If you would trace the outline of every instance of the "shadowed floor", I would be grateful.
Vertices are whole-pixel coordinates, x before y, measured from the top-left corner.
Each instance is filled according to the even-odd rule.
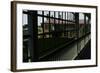
[[[81,50],[81,52],[78,54],[78,57],[76,53],[77,50],[76,48],[77,48],[76,43],[74,43],[66,48],[66,47],[53,53],[53,54],[50,55],[41,59],[40,61],[60,61],[60,60],[72,60],[72,59],[75,59],[75,60],[82,60],[82,59],[91,59],[91,47],[90,46],[91,41],[88,42],[87,44],[85,45],[85,47]],[[73,57],[73,56],[75,56]],[[74,49],[73,49],[74,48]],[[77,56],[77,57],[76,56]],[[76,57],[76,58],[75,57]]]
[[[91,59],[91,46],[90,48],[91,44],[90,45],[91,41],[89,41],[82,51],[81,51],[75,59],[78,60],[87,59]]]

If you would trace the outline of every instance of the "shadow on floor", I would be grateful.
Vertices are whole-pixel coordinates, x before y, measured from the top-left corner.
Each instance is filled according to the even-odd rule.
[[[76,60],[89,59],[91,59],[91,43],[90,45],[91,41],[90,40],[84,48],[75,59]]]

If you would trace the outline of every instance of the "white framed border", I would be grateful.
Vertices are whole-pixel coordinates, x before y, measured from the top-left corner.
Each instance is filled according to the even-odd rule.
[[[83,66],[96,65],[96,52],[97,54],[96,50],[97,46],[96,48],[96,37],[97,39],[96,34],[97,36],[96,32],[97,34],[96,27],[96,8],[94,7],[95,8],[90,7],[86,7],[82,6],[84,7],[76,6],[77,7],[73,6],[75,7],[71,6],[64,6],[56,5],[58,6],[54,5],[55,6],[51,5],[36,4],[32,3],[34,4],[29,4],[26,2],[27,3],[21,2],[23,3],[17,3],[16,6],[16,24],[17,22],[16,27],[16,35],[17,33],[16,39],[17,43],[16,44],[16,69],[18,70],[23,69],[21,70],[28,69],[39,69],[48,68],[52,68],[67,67],[71,67],[80,66],[78,67]],[[27,63],[23,63],[22,58],[22,43],[23,45],[22,38],[22,12],[24,9],[29,10],[43,10],[58,11],[65,11],[74,12],[78,12],[91,13],[91,33],[92,31],[91,38],[91,59],[89,60],[79,60],[63,61],[59,61],[43,62],[35,62]]]

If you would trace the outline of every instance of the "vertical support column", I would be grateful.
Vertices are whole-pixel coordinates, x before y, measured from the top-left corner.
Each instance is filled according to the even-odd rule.
[[[38,59],[38,54],[37,41],[37,11],[27,11],[29,12],[28,17],[28,29],[30,38],[29,39],[29,43],[28,45],[29,49],[28,47],[30,54],[31,62],[37,61]]]
[[[68,27],[69,29],[68,24],[69,26],[68,21],[68,11],[67,14],[67,25],[66,23],[67,29],[67,38],[69,38],[69,36],[68,31],[69,33]]]
[[[90,30],[91,26],[90,22],[91,20],[91,14],[88,14],[88,33],[90,33],[91,29]]]
[[[86,33],[86,28],[85,30],[86,26],[86,16],[84,12],[84,36]]]
[[[64,25],[63,21],[64,23],[63,15],[63,11],[62,14],[62,20],[61,20],[62,22],[62,26],[60,26],[61,28],[60,27],[61,31],[60,34],[61,32],[61,37],[64,37]]]
[[[61,17],[62,21],[61,19],[62,22],[62,26],[63,24],[63,11],[62,14],[62,19]]]
[[[42,19],[42,23],[43,35],[42,34],[43,38],[44,40],[44,35],[45,37],[44,32],[45,27],[44,24],[44,11],[42,11],[42,17],[43,15]]]
[[[77,44],[77,56],[79,51],[79,45],[78,44],[79,40],[78,42],[79,36],[79,13],[75,13],[75,20],[76,28],[76,32]]]
[[[91,19],[91,15],[90,13],[89,22],[89,33],[91,33],[91,21],[90,23]]]
[[[56,18],[55,20],[56,16],[56,12],[54,10],[54,33],[53,31],[54,40],[56,40],[56,36],[57,34],[56,31],[57,33],[57,29]],[[58,12],[58,16],[59,18],[59,14]],[[58,24],[59,26],[59,21]],[[56,44],[56,43],[55,42],[55,44]]]
[[[78,40],[79,36],[79,13],[75,13],[75,18],[76,30],[76,37]]]
[[[55,35],[56,33],[56,18],[55,20],[56,16],[56,12],[54,10],[54,25],[53,23],[54,27],[53,38],[54,43],[53,41],[54,46],[55,48],[57,43],[55,43],[56,39],[57,39]]]
[[[51,26],[51,22],[50,11],[49,12],[49,25],[48,23],[49,27],[49,35],[48,33],[49,37],[50,38]]]
[[[91,34],[91,21],[90,23],[91,19],[91,14],[89,13],[87,13],[88,20],[87,21],[87,33],[90,34]],[[89,39],[89,36],[88,37]]]
[[[86,35],[86,16],[84,12],[84,35]],[[85,36],[84,38],[84,47],[85,45]]]
[[[63,13],[65,13],[64,22],[65,22],[64,25],[64,35],[66,38],[66,27],[67,29],[66,22],[66,12]]]
[[[28,40],[27,42],[28,37],[27,30],[24,30],[28,28],[28,26],[27,28],[28,24],[24,24],[22,25],[23,27],[23,31],[22,29],[23,33],[23,62],[28,62],[29,61],[28,48]],[[26,14],[24,10],[23,13],[23,19],[25,17],[24,14],[26,15],[26,19],[28,14],[26,11]],[[25,21],[26,20],[22,21],[25,22]]]
[[[54,27],[56,23],[55,17],[56,19],[56,12],[54,10]]]

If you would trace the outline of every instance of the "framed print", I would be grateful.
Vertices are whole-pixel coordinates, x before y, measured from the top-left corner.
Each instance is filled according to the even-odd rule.
[[[57,69],[71,68],[88,67],[96,67],[97,65],[97,6],[81,5],[64,4],[50,3],[29,2],[19,1],[12,1],[11,4],[11,71],[15,71],[13,72],[20,71],[44,70]]]

